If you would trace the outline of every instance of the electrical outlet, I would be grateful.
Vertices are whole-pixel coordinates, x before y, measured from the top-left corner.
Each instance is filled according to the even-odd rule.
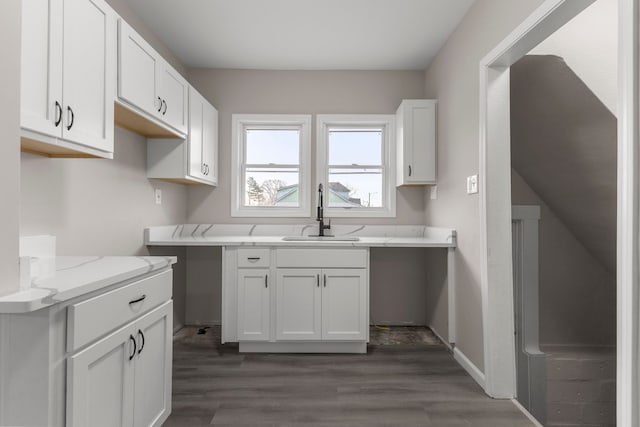
[[[432,200],[436,200],[437,198],[437,186],[435,185],[430,187],[430,199]]]
[[[155,189],[154,193],[155,195],[155,204],[160,205],[162,204],[162,190],[160,189]]]
[[[467,177],[467,194],[474,194],[478,193],[478,175],[474,175]]]

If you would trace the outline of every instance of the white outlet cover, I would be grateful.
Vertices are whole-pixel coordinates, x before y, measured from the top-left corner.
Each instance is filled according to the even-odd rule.
[[[467,177],[467,194],[474,194],[478,193],[478,175],[474,175]]]
[[[155,195],[155,202],[157,205],[161,205],[162,203],[162,190],[160,189],[155,189],[154,193]]]
[[[432,200],[436,200],[437,198],[437,186],[435,185],[430,187],[430,199]]]

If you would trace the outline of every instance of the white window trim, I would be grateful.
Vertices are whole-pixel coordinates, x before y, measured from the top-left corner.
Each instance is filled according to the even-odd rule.
[[[231,191],[231,217],[309,217],[311,213],[310,197],[311,193],[311,115],[265,114],[232,114],[232,156]],[[299,189],[299,196],[300,206],[295,208],[287,207],[265,207],[253,206],[249,207],[243,205],[244,177],[243,163],[244,155],[244,129],[248,126],[257,126],[277,126],[299,126],[301,131],[300,162]]]
[[[384,126],[383,141],[384,146],[383,155],[384,172],[383,177],[383,187],[385,191],[384,206],[380,208],[334,208],[324,207],[324,216],[329,217],[347,217],[360,218],[383,217],[396,217],[396,146],[395,115],[370,114],[350,115],[317,115],[316,120],[317,127],[316,150],[316,184],[322,183],[327,189],[328,173],[328,127],[333,126]]]

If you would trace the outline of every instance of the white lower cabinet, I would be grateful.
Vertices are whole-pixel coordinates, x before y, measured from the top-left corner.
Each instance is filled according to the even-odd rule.
[[[171,400],[172,320],[172,302],[169,301],[145,315],[121,328],[72,356],[67,360],[67,426],[160,426],[169,415]]]
[[[113,285],[107,291],[97,291],[27,313],[0,313],[0,426],[32,426],[69,427],[102,426],[115,427],[160,426],[169,416],[171,409],[171,380],[173,319],[172,302],[172,269],[167,268]]]
[[[279,248],[275,249],[241,249],[228,251],[228,266],[236,266],[232,276],[237,298],[237,338],[241,351],[366,352],[369,314],[368,249],[307,249]],[[255,263],[256,267],[246,268],[251,262]],[[274,274],[275,279],[273,284],[269,274]]]
[[[322,336],[322,290],[320,283],[321,269],[278,269],[276,283],[276,339],[281,340],[320,340]]]
[[[270,302],[269,269],[259,268],[255,269],[239,269],[237,276],[238,304],[238,317],[237,321],[238,329],[238,336],[239,340],[250,341],[268,341],[270,337]]]
[[[322,307],[322,340],[366,340],[368,336],[368,292],[367,275],[365,269],[327,269],[323,270]]]

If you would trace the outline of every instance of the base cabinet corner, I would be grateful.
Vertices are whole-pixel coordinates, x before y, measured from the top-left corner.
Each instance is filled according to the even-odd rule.
[[[161,426],[170,413],[171,397],[172,321],[172,302],[169,301],[68,358],[67,363],[67,427],[91,426]]]

